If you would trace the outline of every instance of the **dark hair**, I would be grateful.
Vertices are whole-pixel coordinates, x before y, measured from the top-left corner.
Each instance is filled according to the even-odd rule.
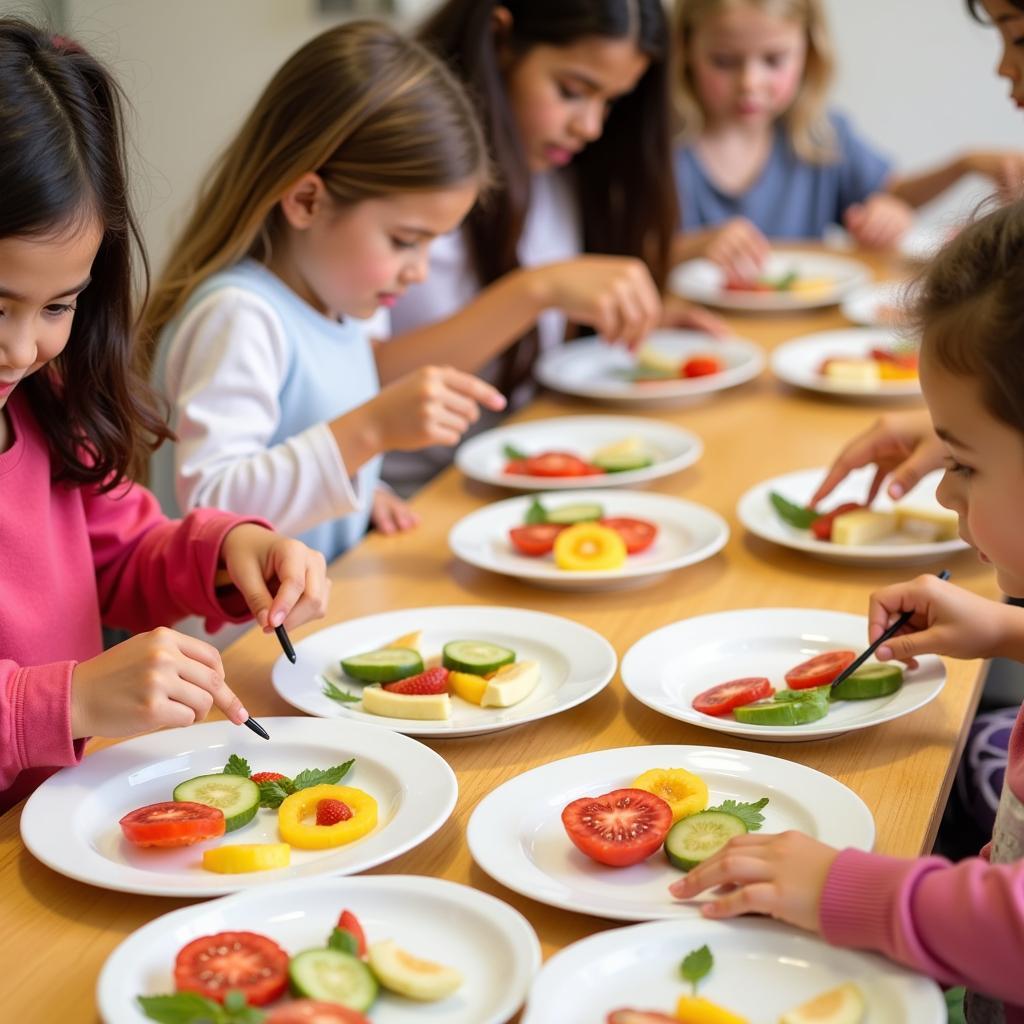
[[[966,0],[968,11],[973,18],[980,22],[985,23],[985,20],[980,10],[980,0]],[[1008,0],[1010,4],[1024,11],[1024,0]]]
[[[995,210],[962,230],[933,261],[920,278],[913,300],[914,320],[922,338],[922,352],[952,374],[978,379],[985,408],[995,417],[1024,434],[1024,301],[1024,203],[1017,202]]]
[[[105,492],[144,467],[146,454],[172,434],[157,413],[152,394],[133,370],[132,249],[138,247],[146,270],[137,226],[130,208],[126,181],[125,140],[120,91],[108,71],[77,44],[48,34],[19,19],[0,18],[0,177],[0,237],[48,238],[95,217],[103,226],[103,237],[91,268],[91,283],[78,297],[68,344],[57,358],[24,381],[23,386],[51,451],[55,480],[97,485]]]
[[[499,4],[512,15],[506,44],[519,56],[537,45],[566,46],[588,37],[631,39],[651,63],[633,91],[613,104],[600,139],[591,142],[573,161],[586,252],[633,256],[644,259],[658,285],[663,288],[670,264],[670,245],[679,221],[671,159],[669,27],[661,0],[450,0],[421,27],[419,38],[441,56],[470,87],[478,104],[497,167],[498,185],[468,216],[465,229],[481,283],[487,285],[519,266],[517,250],[529,203],[529,171],[506,95],[496,50],[493,12]],[[537,335],[534,329],[505,353],[501,385],[507,391],[529,374],[537,348]]]

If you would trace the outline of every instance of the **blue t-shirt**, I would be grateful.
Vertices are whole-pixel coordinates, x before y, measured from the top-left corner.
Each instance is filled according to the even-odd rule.
[[[712,226],[736,217],[748,218],[769,238],[820,238],[828,225],[839,224],[846,209],[882,189],[890,173],[891,163],[854,133],[847,118],[831,112],[829,118],[834,130],[838,160],[829,164],[814,164],[801,159],[794,151],[781,121],[777,123],[771,153],[756,181],[746,191],[737,195],[723,192],[711,181],[691,146],[678,147],[673,158],[675,179],[680,203],[682,228],[686,231]]]

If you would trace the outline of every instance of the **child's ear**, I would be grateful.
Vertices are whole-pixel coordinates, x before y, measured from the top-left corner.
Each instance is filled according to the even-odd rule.
[[[494,45],[500,66],[504,67],[509,63],[511,56],[509,44],[513,22],[512,14],[507,7],[499,4],[493,8],[491,19]]]
[[[324,205],[327,197],[326,188],[320,176],[312,172],[303,175],[289,186],[279,200],[282,212],[289,225],[297,230],[304,230],[309,228]]]

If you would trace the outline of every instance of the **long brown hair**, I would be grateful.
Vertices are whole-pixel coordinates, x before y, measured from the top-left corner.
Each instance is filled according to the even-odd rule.
[[[160,333],[201,281],[247,256],[266,261],[281,227],[278,201],[287,188],[305,173],[316,171],[334,201],[342,205],[396,193],[444,188],[475,179],[482,185],[487,175],[486,145],[472,107],[459,82],[433,56],[386,25],[367,21],[346,23],[326,31],[299,49],[276,73],[238,133],[217,162],[174,249],[142,318],[146,357],[151,361]]]
[[[68,342],[59,356],[24,381],[23,387],[51,452],[54,479],[110,490],[142,469],[150,451],[170,435],[147,386],[132,370],[133,322],[133,258],[137,253],[145,281],[145,256],[128,198],[124,123],[120,90],[108,71],[77,44],[50,35],[19,19],[0,18],[0,189],[0,236],[45,239],[96,217],[104,231],[91,270],[91,283],[78,297]]]
[[[681,121],[683,142],[691,142],[701,134],[704,126],[704,114],[695,86],[689,58],[693,36],[706,18],[719,12],[744,7],[752,7],[773,17],[798,23],[804,28],[806,43],[805,69],[797,96],[783,118],[790,144],[800,158],[814,164],[834,163],[839,158],[834,131],[827,115],[827,95],[834,73],[834,53],[821,0],[676,0],[673,36],[676,48],[676,67],[673,94],[677,113]]]
[[[470,212],[464,229],[481,283],[487,285],[520,266],[517,251],[529,203],[529,171],[505,92],[495,41],[493,16],[496,5],[507,9],[512,19],[506,43],[516,56],[537,45],[566,46],[588,37],[635,40],[638,51],[649,59],[649,66],[633,91],[613,104],[602,134],[573,160],[586,252],[633,256],[644,259],[658,285],[663,288],[670,264],[670,246],[679,218],[671,167],[671,137],[669,103],[669,31],[662,0],[448,0],[423,26],[418,37],[461,75],[477,100],[499,174],[496,188]],[[535,329],[505,353],[500,385],[507,392],[528,374],[538,346]]]

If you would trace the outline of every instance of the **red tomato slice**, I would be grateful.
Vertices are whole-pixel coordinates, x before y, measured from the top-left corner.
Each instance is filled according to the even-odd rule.
[[[126,839],[138,846],[174,847],[188,845],[223,835],[225,831],[225,821],[223,813],[220,809],[198,803],[185,801],[171,801],[148,805],[129,812],[119,822]]]
[[[681,368],[681,377],[690,378],[712,375],[721,371],[722,367],[721,363],[715,356],[694,356],[687,360]]]
[[[288,953],[269,938],[252,932],[220,932],[193,940],[179,951],[175,961],[174,976],[176,990],[194,992],[221,1003],[227,992],[236,989],[244,994],[250,1005],[259,1006],[273,1001],[283,994],[288,984]]]
[[[367,956],[367,944],[364,931],[357,917],[350,910],[346,909],[341,912],[338,920],[337,927],[347,931],[357,940],[357,954],[361,959]]]
[[[356,1011],[337,1004],[320,1001],[304,999],[286,1004],[272,1011],[265,1019],[264,1024],[371,1024],[368,1018]]]
[[[726,714],[735,708],[772,696],[775,691],[767,677],[744,677],[717,685],[697,695],[692,702],[693,708],[699,712],[715,716]]]
[[[796,666],[785,674],[785,680],[791,689],[801,689],[818,687],[829,683],[855,659],[856,652],[848,650],[837,650],[823,653]]]
[[[562,812],[562,822],[570,839],[581,852],[602,864],[614,867],[628,866],[644,860],[660,847],[672,823],[672,812],[666,801],[655,795],[638,789],[623,788],[601,796],[580,798],[567,805]]]
[[[630,555],[644,551],[651,546],[658,532],[658,528],[655,524],[645,520],[625,517],[613,517],[600,520],[600,524],[616,531],[622,538]]]
[[[867,506],[854,502],[843,503],[827,513],[823,514],[813,522],[810,528],[814,537],[823,541],[831,541],[832,528],[835,518],[850,511],[866,508]]]
[[[919,363],[919,359],[917,353],[901,353],[890,350],[879,348],[873,348],[870,353],[872,359],[877,362],[884,362],[893,364],[908,369],[917,369]]]
[[[679,1024],[679,1018],[656,1011],[648,1011],[625,1008],[616,1010],[609,1013],[606,1019],[606,1024]]]
[[[571,477],[591,475],[602,472],[575,455],[569,453],[552,451],[543,453],[525,460],[528,474],[536,476],[549,477]]]
[[[550,553],[553,549],[555,538],[566,527],[562,524],[542,523],[509,529],[509,537],[514,547],[521,553],[530,557],[537,557]]]
[[[520,475],[529,475],[528,459],[517,459],[508,461],[505,466],[503,471],[505,474]]]

